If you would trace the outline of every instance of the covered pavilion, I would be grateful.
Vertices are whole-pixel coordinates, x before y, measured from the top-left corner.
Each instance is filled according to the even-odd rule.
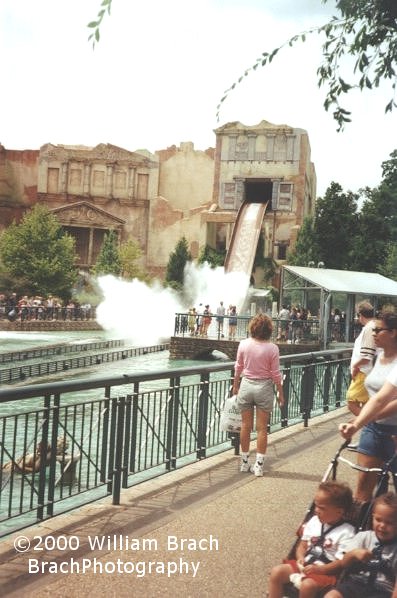
[[[330,332],[328,324],[330,320],[331,310],[336,307],[345,312],[345,325],[344,338],[352,340],[355,314],[355,306],[359,301],[368,300],[374,307],[376,311],[386,304],[392,304],[397,306],[397,282],[393,280],[376,273],[360,272],[310,267],[290,266],[282,266],[280,294],[280,305],[287,304],[298,304],[309,309],[313,316],[319,317],[324,349],[328,345]]]

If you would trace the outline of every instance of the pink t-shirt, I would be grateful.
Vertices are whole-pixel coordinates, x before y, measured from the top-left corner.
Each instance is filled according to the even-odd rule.
[[[239,378],[241,374],[246,378],[255,379],[271,379],[275,383],[280,383],[282,379],[280,370],[279,353],[279,349],[274,343],[266,341],[261,341],[251,338],[241,340],[239,344],[235,366],[235,377]]]

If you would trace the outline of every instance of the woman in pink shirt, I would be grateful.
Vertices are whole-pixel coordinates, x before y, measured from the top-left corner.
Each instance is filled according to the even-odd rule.
[[[237,404],[242,414],[242,427],[240,435],[241,453],[242,459],[240,471],[245,472],[251,471],[257,476],[263,476],[263,462],[267,447],[267,428],[274,401],[273,385],[276,385],[278,393],[277,399],[280,407],[284,404],[282,381],[279,360],[279,349],[274,343],[270,342],[273,326],[270,318],[264,314],[258,314],[250,321],[249,326],[250,337],[241,341],[238,347],[233,388],[233,394],[237,394]],[[254,412],[254,405],[256,409],[257,450],[256,461],[252,468],[249,463],[250,434],[253,428]]]

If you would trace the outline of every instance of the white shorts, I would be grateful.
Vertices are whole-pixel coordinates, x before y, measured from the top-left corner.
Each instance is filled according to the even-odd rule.
[[[241,411],[251,409],[255,406],[258,408],[267,412],[272,412],[274,401],[274,387],[272,379],[251,379],[243,377],[240,386],[237,396],[237,405]]]

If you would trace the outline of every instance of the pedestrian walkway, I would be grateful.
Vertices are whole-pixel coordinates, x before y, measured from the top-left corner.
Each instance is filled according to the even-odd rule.
[[[159,596],[177,598],[236,597],[265,596],[270,568],[285,556],[294,541],[295,532],[311,501],[324,472],[342,441],[337,431],[338,424],[346,419],[346,408],[311,420],[308,429],[300,425],[271,435],[263,479],[239,472],[239,459],[230,451],[195,464],[123,492],[120,506],[112,506],[108,498],[23,531],[0,542],[0,595],[33,598],[122,597],[141,596],[147,598]],[[337,476],[354,484],[355,472],[341,463]],[[24,551],[30,541],[30,548],[24,552],[16,552],[14,542]]]

